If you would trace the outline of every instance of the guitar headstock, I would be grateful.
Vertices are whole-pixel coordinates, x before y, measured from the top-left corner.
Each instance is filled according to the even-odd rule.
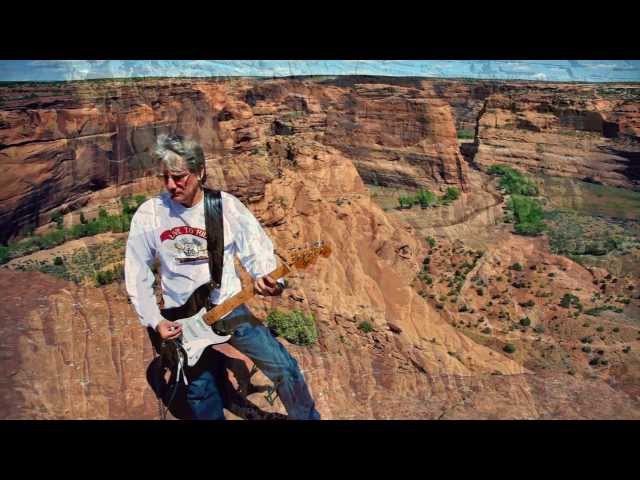
[[[289,265],[299,269],[302,269],[313,263],[319,256],[328,257],[331,253],[331,248],[322,241],[317,241],[305,247],[300,247],[289,249],[289,256],[288,261]]]

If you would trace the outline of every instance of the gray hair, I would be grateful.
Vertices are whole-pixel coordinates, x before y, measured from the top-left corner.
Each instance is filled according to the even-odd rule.
[[[180,160],[184,161],[189,171],[193,173],[199,173],[205,166],[204,154],[201,146],[195,140],[177,135],[159,135],[157,141],[154,153],[168,169],[173,171],[182,169],[179,164]]]

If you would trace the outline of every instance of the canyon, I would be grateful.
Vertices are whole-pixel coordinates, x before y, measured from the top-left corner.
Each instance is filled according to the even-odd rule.
[[[570,84],[359,77],[276,79],[148,79],[0,85],[0,164],[6,167],[0,202],[1,242],[55,230],[54,216],[61,215],[66,227],[98,216],[100,207],[116,212],[124,195],[153,194],[163,190],[150,152],[159,133],[186,134],[202,143],[207,163],[208,185],[237,195],[256,215],[279,251],[323,239],[334,253],[306,271],[293,272],[282,298],[252,300],[249,306],[260,319],[273,309],[306,311],[314,314],[319,334],[318,343],[304,348],[281,340],[299,361],[324,419],[565,418],[640,418],[638,299],[634,289],[622,321],[611,311],[602,315],[607,327],[619,330],[592,345],[605,351],[610,366],[593,368],[580,350],[580,339],[594,329],[556,306],[564,294],[575,291],[586,306],[604,283],[615,294],[632,291],[634,277],[607,278],[608,270],[586,267],[551,252],[546,238],[520,238],[499,222],[505,201],[486,168],[503,163],[527,172],[640,191],[639,84]],[[3,376],[0,381],[0,418],[158,418],[158,405],[145,376],[154,354],[119,282],[99,287],[67,281],[38,271],[19,271],[17,258],[0,268],[0,285],[9,306],[1,314]],[[461,195],[451,206],[403,211],[385,205],[383,196],[424,188],[441,194],[453,186]],[[444,301],[447,278],[464,263],[473,264],[459,293],[466,303]],[[510,328],[503,320],[526,316],[545,329],[538,332]],[[223,346],[236,385],[242,375],[231,365],[251,367],[249,360]],[[284,414],[282,406],[255,393],[247,397],[262,411]],[[542,298],[509,284],[544,282],[553,294]],[[429,286],[418,278],[427,256],[441,281]],[[70,244],[51,248],[50,257],[67,254]],[[457,138],[460,130],[473,130],[473,138],[465,142]],[[269,382],[259,373],[251,381],[262,387]],[[525,266],[522,274],[509,269],[515,262]],[[358,327],[366,320],[374,328],[369,333]],[[513,341],[519,346],[514,354],[504,348]],[[536,299],[531,311],[520,304]]]

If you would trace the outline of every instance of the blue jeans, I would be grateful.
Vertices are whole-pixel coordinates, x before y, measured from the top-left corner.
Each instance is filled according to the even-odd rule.
[[[300,420],[319,420],[320,416],[296,361],[279,341],[278,342],[267,328],[254,318],[246,306],[242,305],[227,316],[239,322],[229,342],[236,349],[251,359],[260,370],[273,382],[279,397],[287,410],[288,418]],[[224,368],[220,368],[219,356],[212,353],[209,347],[208,351],[195,366],[187,370],[188,385],[186,395],[186,399],[192,411],[193,419],[224,419],[222,398],[216,380],[216,375],[226,375]]]

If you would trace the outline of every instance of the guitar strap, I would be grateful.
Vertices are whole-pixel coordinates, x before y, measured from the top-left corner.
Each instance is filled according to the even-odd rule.
[[[215,190],[204,188],[204,195],[205,224],[206,228],[210,275],[211,278],[210,285],[212,289],[219,288],[221,284],[224,255],[224,240],[223,215],[221,193],[219,190]]]

